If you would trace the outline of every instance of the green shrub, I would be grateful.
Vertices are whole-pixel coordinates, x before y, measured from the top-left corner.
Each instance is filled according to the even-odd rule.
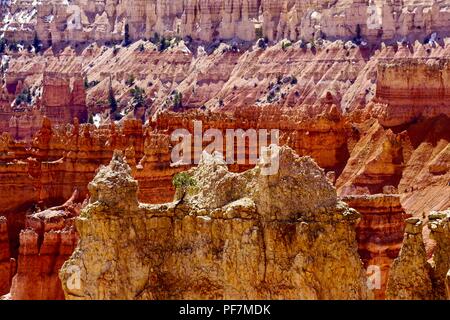
[[[129,31],[129,26],[127,23],[125,26],[124,34],[124,38],[123,45],[126,47],[130,45],[131,43]]]
[[[130,87],[134,85],[135,83],[135,79],[134,75],[131,74],[125,82],[126,85]]]
[[[180,189],[185,192],[189,187],[195,187],[196,185],[196,180],[186,172],[181,173],[177,174],[173,177],[172,183],[173,185],[176,189]]]
[[[282,42],[282,49],[285,50],[290,47],[292,46],[292,42],[288,40],[286,40]]]
[[[32,96],[30,91],[28,88],[24,88],[20,94],[16,97],[15,101],[15,105],[18,106],[22,104],[23,103],[27,104],[31,104],[32,100]]]
[[[146,97],[144,89],[139,87],[140,86],[135,86],[134,88],[130,89],[130,91],[129,92],[133,99],[133,105],[136,107],[144,106],[145,104]]]

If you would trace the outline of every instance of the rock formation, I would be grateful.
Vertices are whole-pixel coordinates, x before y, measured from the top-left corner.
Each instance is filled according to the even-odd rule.
[[[230,129],[279,129],[279,144],[291,147],[299,156],[310,156],[324,171],[329,183],[335,183],[338,195],[363,215],[355,230],[359,253],[371,281],[375,266],[381,269],[380,289],[369,288],[377,299],[387,298],[445,298],[445,277],[448,272],[446,226],[439,212],[450,207],[450,117],[449,108],[450,14],[448,1],[415,1],[193,0],[18,0],[1,2],[0,17],[0,215],[7,219],[0,232],[0,294],[10,291],[13,298],[63,298],[56,275],[64,259],[70,255],[75,232],[71,228],[73,216],[64,210],[46,210],[62,203],[78,190],[75,202],[82,203],[88,196],[88,183],[94,179],[99,166],[109,163],[115,149],[123,152],[133,178],[138,182],[137,201],[150,204],[170,202],[174,197],[173,176],[192,167],[172,164],[171,154],[176,142],[171,140],[172,133],[181,128],[195,135],[195,124],[201,121],[200,135],[213,127],[223,134]],[[142,205],[124,210],[131,216],[138,216],[155,231],[149,236],[134,230],[135,237],[155,242],[169,261],[133,243],[133,252],[155,271],[148,271],[150,287],[129,291],[101,292],[93,288],[72,292],[70,297],[92,295],[97,297],[158,298],[197,297],[186,287],[184,292],[170,296],[159,291],[176,286],[190,274],[215,297],[243,297],[242,292],[249,289],[248,297],[282,297],[337,298],[333,287],[328,295],[321,291],[326,273],[317,265],[321,279],[306,279],[299,269],[303,261],[288,261],[301,245],[322,246],[276,226],[284,220],[278,213],[290,214],[290,202],[281,196],[267,200],[241,186],[242,195],[229,190],[223,198],[200,193],[197,200],[186,195],[181,204]],[[222,258],[244,241],[256,257],[254,277],[243,276],[250,288],[239,287],[229,275],[246,257],[238,256],[236,261]],[[207,257],[212,275],[199,277],[198,268],[165,270],[189,257],[199,265],[201,260],[186,253],[185,247]],[[335,220],[322,221],[322,212],[305,224],[289,221],[290,228],[316,235],[315,227],[328,234]],[[224,176],[261,187],[261,182],[246,177],[254,166],[248,161],[232,165]],[[229,209],[252,216],[239,225],[234,218],[215,217],[212,212]],[[275,248],[277,263],[266,257],[260,246],[274,239],[282,244]],[[231,244],[215,231],[215,227],[231,228]],[[195,227],[207,231],[208,236],[185,234]],[[301,218],[313,209],[297,199],[291,203],[303,204]],[[119,231],[103,223],[113,242]],[[416,231],[417,218],[425,223],[421,236]],[[403,246],[404,216],[416,218],[408,222]],[[103,270],[102,284],[111,282],[110,274]],[[201,209],[205,218],[189,218]],[[274,219],[264,219],[266,212],[276,213]],[[311,290],[298,293],[298,283]],[[199,243],[214,243],[201,251]],[[423,261],[434,255],[429,268]],[[240,231],[251,237],[241,241]],[[248,159],[250,148],[242,147]],[[56,228],[49,219],[61,222]],[[287,252],[281,259],[279,249]],[[122,222],[126,231],[130,224]],[[93,199],[90,208],[97,208]]]
[[[430,274],[431,267],[428,263],[422,235],[422,222],[416,218],[408,218],[405,237],[400,253],[399,257],[395,259],[390,271],[387,284],[386,299],[405,300],[430,300],[433,296],[432,280]]]
[[[20,243],[19,254],[17,262],[17,272],[14,276],[10,292],[10,297],[14,300],[57,300],[64,299],[62,288],[58,275],[60,269],[62,265],[72,253],[76,245],[78,239],[77,234],[73,226],[73,219],[79,212],[79,208],[73,201],[76,197],[72,197],[68,202],[61,206],[48,209],[34,214],[27,217],[25,229],[20,232]]]
[[[436,242],[436,247],[434,252],[432,265],[433,269],[433,277],[434,299],[445,300],[450,298],[445,285],[447,274],[450,268],[450,210],[430,213],[429,218],[430,222],[431,236]]]
[[[380,123],[385,126],[394,127],[415,121],[421,117],[426,117],[430,118],[441,115],[445,115],[450,116],[449,108],[446,105],[450,95],[450,79],[450,65],[448,60],[440,57],[434,59],[412,60],[408,59],[390,60],[380,63],[378,67],[376,102],[387,105],[378,105],[374,107],[374,112],[380,120]]]
[[[137,198],[138,182],[131,177],[131,170],[120,153],[116,153],[108,167],[102,167],[89,186],[91,196],[89,205],[84,209],[76,223],[80,236],[80,242],[71,258],[64,265],[60,274],[67,299],[199,299],[275,298],[298,299],[364,299],[367,293],[364,271],[358,255],[354,229],[358,214],[344,203],[338,201],[335,190],[327,180],[323,171],[308,157],[300,158],[290,149],[272,147],[272,156],[279,150],[280,172],[273,176],[262,176],[267,162],[241,174],[229,173],[224,161],[205,153],[199,166],[186,173],[196,182],[185,190],[181,188],[174,202],[161,205],[148,205],[139,203]],[[77,270],[80,281],[74,281],[73,270]]]
[[[348,205],[358,211],[362,216],[361,220],[358,224],[356,230],[358,245],[358,251],[366,269],[370,272],[375,272],[380,273],[374,276],[381,278],[374,278],[373,289],[375,299],[384,299],[389,271],[394,259],[398,257],[402,245],[405,226],[405,220],[407,216],[401,205],[399,195],[391,194],[378,194],[376,195],[349,196],[342,198]]]
[[[0,296],[5,294],[9,292],[12,270],[11,271],[10,254],[9,241],[8,237],[7,222],[6,218],[0,216]]]
[[[450,210],[439,212],[431,212],[429,216],[429,227],[431,231],[431,236],[436,242],[436,247],[431,260],[427,262],[426,254],[422,236],[422,222],[415,218],[408,219],[405,237],[399,257],[395,260],[390,273],[388,282],[386,295],[388,299],[412,299],[443,300],[450,299],[446,286],[447,276],[450,266],[450,252],[449,248],[450,234],[449,224],[450,216]]]
[[[444,1],[435,2],[421,1],[372,1],[348,0],[333,2],[326,0],[315,1],[235,0],[226,1],[216,0],[209,1],[193,0],[153,0],[149,1],[129,0],[76,0],[69,3],[56,0],[46,0],[38,2],[25,0],[11,2],[2,13],[2,22],[0,26],[5,32],[8,38],[17,40],[22,39],[32,40],[35,32],[42,41],[56,43],[66,41],[110,41],[122,39],[126,24],[132,38],[152,37],[156,33],[167,36],[187,36],[204,41],[238,38],[244,40],[253,40],[258,37],[265,36],[272,40],[287,38],[291,40],[306,39],[317,37],[342,38],[351,39],[365,36],[370,42],[405,38],[422,40],[436,32],[436,37],[448,35],[448,3]]]

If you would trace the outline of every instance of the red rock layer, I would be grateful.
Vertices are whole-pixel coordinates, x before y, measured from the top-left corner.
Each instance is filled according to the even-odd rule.
[[[358,251],[366,269],[371,273],[381,271],[381,287],[376,287],[376,281],[379,279],[373,278],[373,291],[375,299],[384,299],[387,281],[390,267],[393,261],[398,255],[403,241],[403,237],[405,226],[405,220],[408,216],[403,209],[400,203],[400,199],[399,195],[381,194],[376,195],[364,196],[352,196],[344,197],[343,200],[362,215],[361,220],[357,226],[357,230]]]
[[[64,296],[59,278],[58,273],[63,263],[69,258],[73,251],[78,240],[77,234],[73,225],[73,218],[79,214],[79,208],[72,203],[73,199],[62,206],[36,213],[27,217],[26,228],[20,232],[20,243],[19,254],[17,264],[17,272],[12,281],[10,295],[13,300],[63,300]]]
[[[378,70],[376,96],[375,100],[376,104],[373,111],[380,120],[381,125],[392,127],[415,121],[420,117],[424,117],[431,118],[442,114],[450,117],[450,108],[448,108],[448,101],[450,98],[450,64],[448,59],[425,57],[421,59],[396,59],[381,61],[378,66]]]
[[[0,216],[0,296],[5,294],[9,292],[9,290],[11,283],[11,272],[12,274],[11,266],[10,257],[11,259],[10,253],[8,233],[7,226],[7,221],[5,217]]]
[[[61,60],[53,57],[31,56],[25,54],[13,59],[8,72],[5,77],[5,84],[0,90],[0,132],[9,132],[16,140],[30,140],[39,129],[45,116],[57,124],[64,125],[68,123],[72,123],[75,117],[82,122],[86,122],[88,118],[88,113],[86,105],[86,92],[80,64],[75,56],[66,57],[63,53]],[[31,92],[32,98],[31,106],[25,103],[16,106],[15,98],[22,93],[25,88]],[[35,62],[28,63],[35,58]]]

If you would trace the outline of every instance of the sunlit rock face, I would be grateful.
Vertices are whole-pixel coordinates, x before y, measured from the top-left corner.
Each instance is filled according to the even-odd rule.
[[[350,39],[363,36],[372,42],[405,38],[422,40],[435,31],[440,36],[448,35],[449,19],[450,14],[447,1],[432,2],[428,1],[375,1],[351,0],[336,1],[322,0],[226,0],[169,0],[77,0],[69,3],[57,0],[44,0],[39,2],[27,1],[12,1],[0,12],[2,19],[1,26],[9,38],[33,40],[35,30],[41,39],[52,42],[93,40],[98,41],[108,41],[122,39],[126,24],[132,38],[152,37],[156,33],[163,35],[189,36],[195,39],[206,41],[235,38],[249,41],[265,35],[271,40],[289,39],[294,40],[321,37]]]
[[[108,167],[102,167],[90,185],[91,199],[76,223],[80,236],[80,242],[71,258],[64,265],[60,273],[67,299],[216,299],[247,298],[326,299],[364,299],[367,295],[365,273],[358,255],[355,234],[355,223],[359,215],[344,203],[338,201],[335,190],[326,178],[324,173],[309,157],[299,158],[290,148],[280,148],[280,172],[273,176],[262,176],[263,164],[241,174],[230,173],[222,160],[206,153],[198,167],[187,172],[197,183],[177,195],[175,202],[159,205],[139,204],[136,193],[139,184],[130,176],[131,170],[117,152]],[[78,286],[74,286],[71,270],[79,269],[80,281]]]
[[[450,210],[436,212],[430,212],[428,226],[431,231],[431,236],[436,242],[436,247],[431,259],[427,262],[427,257],[423,241],[422,230],[422,222],[417,218],[408,218],[405,236],[402,248],[399,257],[395,260],[390,272],[387,287],[386,297],[390,299],[403,300],[407,299],[426,300],[446,300],[450,299],[448,292],[448,276],[450,265],[450,253],[449,249],[450,233]]]

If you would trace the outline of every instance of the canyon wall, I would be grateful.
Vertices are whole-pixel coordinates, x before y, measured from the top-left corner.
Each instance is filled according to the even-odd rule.
[[[379,63],[377,81],[377,88],[375,102],[383,104],[387,104],[387,106],[374,106],[374,113],[382,113],[377,115],[382,125],[390,127],[394,127],[415,121],[421,117],[425,117],[430,118],[441,115],[445,115],[450,116],[450,112],[447,104],[450,96],[450,65],[448,60],[441,57],[436,59],[425,58],[422,60],[406,60],[396,59]]]
[[[343,200],[351,207],[358,211],[361,215],[361,220],[358,224],[356,230],[358,246],[358,252],[367,270],[380,277],[380,279],[374,279],[373,287],[374,298],[379,299],[384,299],[389,272],[391,266],[395,258],[397,258],[403,243],[403,237],[405,226],[405,220],[408,216],[405,212],[401,205],[399,195],[385,194],[377,194],[375,195],[359,195],[343,197]]]
[[[328,181],[323,171],[308,157],[300,158],[289,148],[272,147],[271,154],[279,151],[280,170],[278,175],[264,176],[266,165],[262,162],[253,169],[240,174],[229,173],[225,162],[216,156],[205,154],[199,166],[188,173],[196,183],[187,189],[179,188],[175,202],[159,205],[140,204],[137,198],[138,182],[131,177],[131,170],[119,152],[115,154],[109,166],[101,168],[89,186],[91,197],[76,223],[80,236],[80,241],[73,255],[64,265],[60,273],[67,299],[256,299],[278,298],[293,299],[364,299],[367,295],[365,273],[357,252],[355,225],[359,215],[338,199],[334,188]],[[72,282],[74,269],[79,276],[78,287]]]
[[[19,0],[2,2],[0,30],[9,41],[1,56],[0,89],[0,194],[0,215],[7,218],[0,220],[0,295],[9,291],[13,299],[64,298],[57,275],[62,264],[75,247],[76,232],[71,228],[75,214],[59,209],[47,209],[64,202],[77,190],[75,202],[81,203],[89,196],[88,183],[95,178],[99,166],[109,163],[115,149],[123,151],[132,176],[139,183],[138,200],[144,203],[165,203],[174,200],[173,175],[191,166],[170,166],[174,143],[169,136],[181,127],[193,133],[195,121],[202,121],[202,133],[213,127],[224,133],[228,129],[280,129],[280,145],[288,145],[299,155],[312,157],[336,186],[337,194],[362,214],[356,229],[319,214],[310,221],[289,221],[289,227],[280,226],[284,219],[262,219],[261,204],[254,194],[226,200],[215,209],[205,204],[200,210],[191,198],[180,205],[139,205],[126,208],[131,220],[146,224],[135,231],[126,220],[119,225],[128,231],[135,266],[163,266],[153,273],[146,271],[150,282],[123,279],[126,286],[109,291],[105,289],[113,275],[130,275],[124,264],[105,264],[105,274],[82,281],[100,284],[69,292],[69,298],[103,297],[156,298],[200,297],[183,282],[190,275],[214,297],[245,297],[231,274],[235,270],[251,288],[250,297],[361,298],[366,296],[357,290],[336,294],[338,285],[321,270],[313,280],[300,255],[291,263],[294,253],[300,251],[309,259],[307,248],[335,247],[320,237],[338,231],[331,239],[339,241],[344,237],[341,231],[350,229],[350,238],[356,232],[357,248],[365,269],[381,269],[381,287],[368,292],[370,298],[445,298],[445,278],[449,268],[446,247],[445,219],[433,213],[450,207],[450,182],[449,41],[450,1],[367,1],[179,0],[173,1],[107,0],[43,1]],[[108,230],[107,241],[118,241],[118,226],[109,220],[95,216],[108,216],[110,208],[98,208],[91,198],[92,216],[81,218],[80,227],[85,232]],[[248,246],[255,263],[238,254],[238,263],[230,258],[240,244]],[[200,262],[189,250],[206,257],[212,274],[206,277],[198,269]],[[119,121],[111,121],[110,92],[117,99]],[[233,247],[226,247],[216,228],[230,230]],[[144,105],[136,108],[132,89],[142,88]],[[243,172],[254,167],[247,162],[228,166],[231,172]],[[31,102],[17,104],[13,102],[29,88]],[[254,267],[254,277],[247,277],[237,263]],[[179,261],[196,261],[192,269],[174,268]],[[135,239],[156,242],[145,253]],[[26,47],[37,39],[43,43],[39,54]],[[119,45],[125,38],[125,25],[134,43]],[[267,257],[261,245],[274,248],[274,257]],[[16,40],[26,46],[17,50],[9,48]],[[209,236],[186,234],[196,228]],[[157,254],[158,250],[171,258],[166,262]],[[92,230],[82,220],[94,219]],[[312,238],[306,239],[296,233],[298,229]],[[232,217],[213,216],[214,212],[226,215],[228,210]],[[167,294],[179,285],[183,291]],[[283,212],[287,203],[273,210]],[[116,257],[117,252],[107,252],[108,257]],[[85,250],[87,262],[92,251]],[[311,264],[319,271],[318,260]],[[262,36],[269,41],[253,41]],[[228,283],[232,291],[220,285]],[[162,35],[171,43],[161,42]]]
[[[167,36],[189,36],[195,39],[209,42],[218,39],[238,39],[250,41],[265,35],[272,41],[287,38],[293,40],[304,39],[309,40],[315,37],[342,38],[350,39],[363,36],[372,42],[406,38],[422,40],[436,31],[441,37],[448,35],[450,13],[447,0],[431,2],[427,1],[380,1],[344,0],[336,1],[322,0],[318,1],[290,0],[277,1],[273,0],[232,0],[228,1],[214,0],[207,1],[193,0],[153,0],[149,1],[131,0],[77,0],[70,3],[57,0],[45,0],[38,2],[27,0],[5,2],[7,6],[2,12],[2,21],[0,27],[9,39],[33,41],[35,31],[42,41],[56,43],[64,41],[105,41],[122,40],[125,26],[128,25],[130,37],[135,38],[152,37],[156,33]]]

